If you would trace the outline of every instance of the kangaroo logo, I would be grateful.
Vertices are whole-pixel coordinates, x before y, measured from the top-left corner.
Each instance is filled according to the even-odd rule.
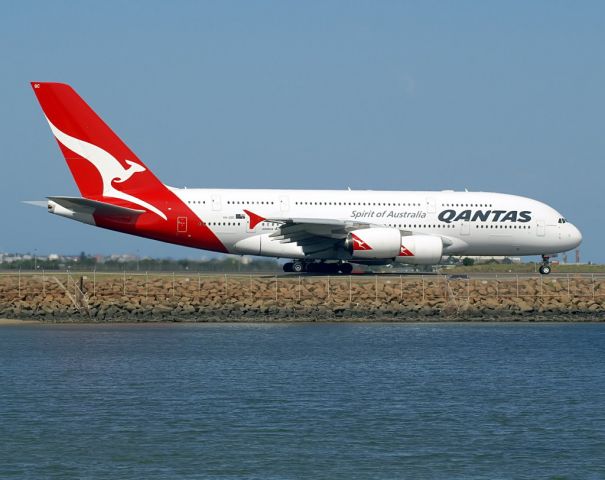
[[[102,179],[103,187],[102,197],[106,197],[122,199],[147,209],[153,212],[165,220],[167,220],[166,215],[154,206],[138,198],[123,192],[114,188],[113,183],[122,183],[128,180],[135,174],[147,170],[143,166],[130,160],[124,160],[130,166],[126,169],[115,157],[108,152],[95,145],[71,136],[63,132],[53,125],[47,117],[47,120],[53,133],[59,142],[67,148],[88,161],[97,169]]]
[[[353,240],[353,250],[360,250],[364,251],[368,250],[372,250],[372,247],[355,234],[351,234],[351,236]]]

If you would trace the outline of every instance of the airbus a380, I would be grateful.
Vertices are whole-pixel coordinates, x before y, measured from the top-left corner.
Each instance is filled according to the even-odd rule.
[[[75,180],[81,196],[48,196],[47,209],[51,213],[99,227],[179,245],[223,253],[288,258],[283,270],[297,272],[305,271],[351,273],[354,264],[438,264],[443,256],[510,256],[541,255],[543,260],[540,272],[547,275],[551,270],[549,258],[554,254],[576,248],[582,240],[581,232],[557,211],[544,203],[524,197],[497,193],[440,191],[265,190],[251,189],[184,189],[165,186],[68,84],[32,81],[32,86],[52,132]]]

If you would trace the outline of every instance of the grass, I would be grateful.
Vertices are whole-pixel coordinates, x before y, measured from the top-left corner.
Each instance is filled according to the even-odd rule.
[[[540,263],[521,263],[519,264],[481,264],[470,266],[456,266],[452,268],[442,268],[442,272],[453,273],[453,274],[460,273],[537,273]],[[605,265],[595,264],[560,264],[558,265],[552,265],[552,273],[605,273]]]

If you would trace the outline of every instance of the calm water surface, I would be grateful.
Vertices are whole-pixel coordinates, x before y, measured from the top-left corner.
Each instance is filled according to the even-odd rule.
[[[439,324],[166,325],[156,325],[25,325],[0,327],[0,478],[182,478],[257,479],[451,478],[605,478],[605,324],[515,325]]]

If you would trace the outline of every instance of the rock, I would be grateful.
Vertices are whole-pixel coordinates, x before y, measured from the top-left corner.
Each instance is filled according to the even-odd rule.
[[[172,279],[166,276],[159,278],[138,276],[126,277],[126,296],[122,276],[98,276],[94,288],[90,277],[85,283],[88,308],[75,308],[71,299],[56,283],[47,280],[44,285],[22,278],[24,287],[19,291],[12,276],[0,277],[0,315],[5,317],[40,318],[46,321],[139,321],[176,320],[233,321],[242,318],[258,321],[279,321],[345,319],[396,321],[430,320],[436,316],[441,320],[474,319],[577,320],[587,318],[604,321],[605,303],[605,282],[595,281],[593,298],[593,281],[571,276],[569,280],[546,279],[494,280],[450,281],[446,283],[442,277],[425,278],[422,282],[416,278],[379,277],[377,292],[375,279],[366,277],[353,278],[341,277],[284,277],[278,279],[278,295],[275,299],[275,277],[245,278],[227,277],[227,286],[223,276],[203,278],[199,285],[197,277],[186,279],[177,277],[174,287]]]
[[[534,311],[534,307],[527,303],[526,301],[522,300],[518,300],[516,304],[517,307],[520,311],[525,313]]]

